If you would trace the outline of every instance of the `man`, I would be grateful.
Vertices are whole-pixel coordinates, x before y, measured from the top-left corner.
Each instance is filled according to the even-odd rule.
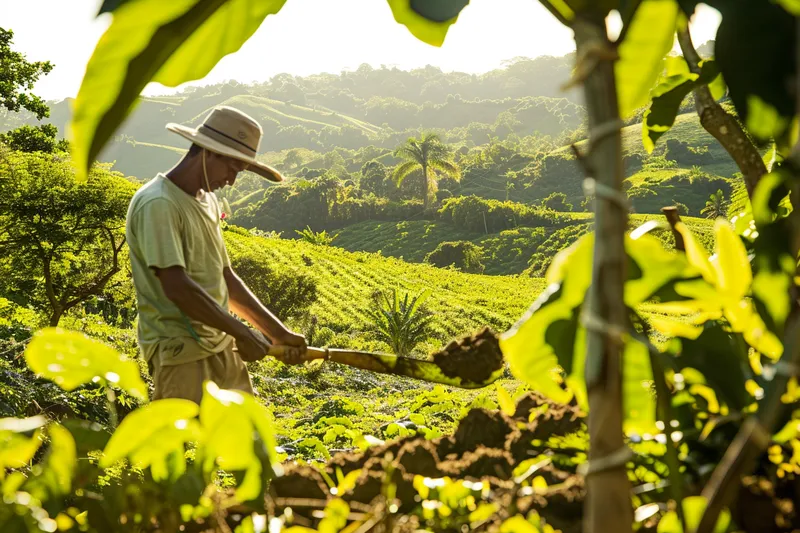
[[[289,364],[300,364],[306,349],[305,338],[289,329],[260,302],[231,268],[220,226],[221,210],[214,191],[235,182],[238,173],[247,169],[275,182],[283,181],[275,169],[255,160],[262,134],[261,126],[249,116],[231,107],[216,107],[197,129],[171,123],[166,128],[193,142],[188,152],[167,174],[159,174],[137,191],[128,207],[126,230],[139,313],[138,336],[142,354],[148,364],[155,386],[153,399],[184,398],[200,403],[204,381],[211,380],[221,387],[253,393],[252,384],[244,362],[262,359],[270,348],[266,338],[275,344],[293,347],[282,360]],[[230,314],[230,309],[258,329],[251,329]]]

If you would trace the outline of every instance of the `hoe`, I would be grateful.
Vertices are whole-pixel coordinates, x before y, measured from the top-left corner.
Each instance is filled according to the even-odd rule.
[[[452,341],[443,349],[432,355],[431,360],[424,360],[392,355],[341,349],[308,347],[305,360],[323,359],[370,371],[409,377],[429,382],[470,389],[485,387],[498,379],[503,373],[503,359],[496,335],[486,327],[477,334]],[[266,355],[280,358],[287,350],[286,346],[272,345]]]

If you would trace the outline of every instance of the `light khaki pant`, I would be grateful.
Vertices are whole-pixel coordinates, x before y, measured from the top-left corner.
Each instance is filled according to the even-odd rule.
[[[203,383],[208,380],[213,381],[222,389],[228,389],[237,390],[253,394],[252,384],[248,371],[233,342],[220,353],[196,361],[172,365],[160,365],[157,356],[151,363],[150,371],[154,381],[154,389],[153,400],[169,398],[178,398],[187,399],[199,404],[204,392]]]

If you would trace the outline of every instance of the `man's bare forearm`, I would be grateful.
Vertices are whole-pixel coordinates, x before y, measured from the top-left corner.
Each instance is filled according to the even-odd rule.
[[[278,343],[288,329],[271,311],[264,306],[233,270],[226,268],[224,272],[224,277],[228,287],[231,307],[234,312],[252,324],[266,335],[274,343]]]
[[[248,328],[224,309],[201,287],[185,273],[161,271],[159,276],[167,296],[185,315],[206,325],[225,332],[237,339],[248,333]]]

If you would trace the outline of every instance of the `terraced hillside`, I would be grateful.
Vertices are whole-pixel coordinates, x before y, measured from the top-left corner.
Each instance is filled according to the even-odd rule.
[[[372,340],[374,336],[366,331],[369,321],[366,312],[375,291],[395,288],[415,294],[430,290],[430,295],[426,303],[434,314],[434,335],[429,344],[418,347],[422,353],[429,353],[441,348],[443,342],[486,326],[502,332],[517,320],[544,287],[541,279],[466,274],[422,264],[410,264],[398,259],[365,252],[351,252],[338,248],[314,245],[300,241],[254,237],[241,230],[224,232],[231,255],[256,247],[264,251],[277,268],[302,272],[316,278],[318,286],[318,300],[309,311],[323,328],[315,336],[320,344],[361,349],[386,349],[385,345]]]
[[[572,221],[562,225],[536,228],[522,227],[491,234],[469,232],[443,221],[364,222],[352,225],[338,231],[333,245],[352,251],[363,251],[377,253],[415,263],[423,262],[427,254],[434,250],[440,242],[459,241],[469,241],[483,248],[483,261],[486,275],[508,275],[519,274],[530,269],[530,272],[541,276],[555,253],[568,246],[591,229],[591,215],[587,213],[568,213]],[[684,217],[684,221],[705,245],[711,249],[713,221],[698,218]],[[631,228],[636,227],[651,219],[664,218],[659,215],[632,215]],[[671,236],[666,232],[656,233],[668,246],[672,245]]]

